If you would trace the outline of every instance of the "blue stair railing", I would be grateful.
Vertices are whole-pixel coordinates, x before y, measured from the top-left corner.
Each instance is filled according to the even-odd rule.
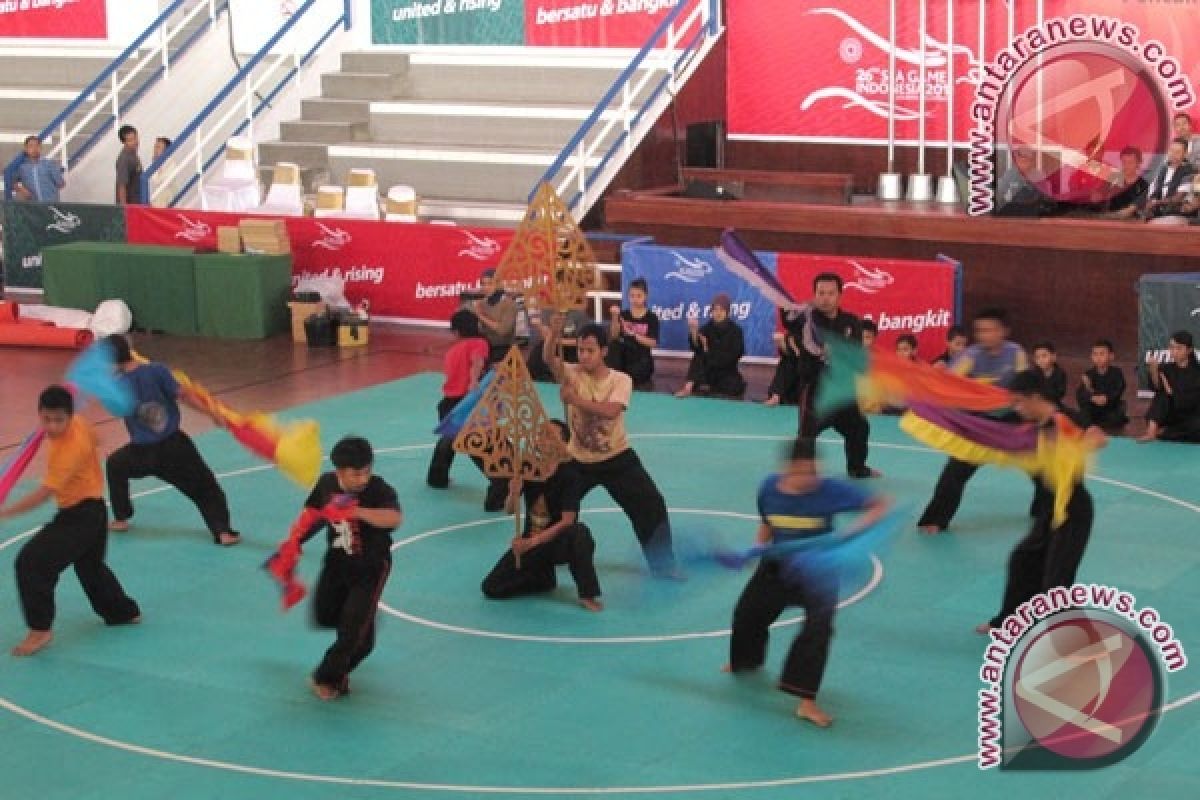
[[[656,121],[649,113],[665,93],[672,96],[698,66],[705,48],[721,31],[720,0],[683,0],[666,15],[529,193],[530,202],[542,183],[549,182],[571,210],[579,217],[590,208],[624,161],[618,155],[628,156]]]
[[[319,0],[306,0],[219,91],[212,99],[172,141],[171,146],[145,169],[141,177],[143,197],[151,197],[151,183],[158,174],[162,186],[175,187],[182,183],[165,202],[173,207],[204,181],[203,177],[222,155],[228,139],[240,136],[252,128],[254,121],[298,76],[339,28],[349,31],[352,23],[352,0],[344,0],[336,11],[331,11],[333,4]],[[310,36],[312,41],[294,38],[288,43],[289,55],[271,53],[309,15],[315,22],[296,31],[299,37]],[[321,13],[329,15],[328,25],[323,24]]]
[[[102,137],[117,130],[129,111],[158,80],[168,74],[172,64],[209,30],[219,16],[228,12],[228,0],[209,0],[186,7],[190,0],[174,0],[57,116],[38,134],[44,144],[44,157],[58,162],[66,172],[79,162]],[[5,198],[11,199],[17,171],[24,158],[23,154],[15,157],[4,169]]]

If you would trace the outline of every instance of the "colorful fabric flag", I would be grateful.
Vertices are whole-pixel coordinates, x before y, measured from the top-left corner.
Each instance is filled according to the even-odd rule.
[[[0,505],[4,504],[13,489],[19,481],[37,453],[45,437],[44,429],[40,428],[28,435],[16,452],[0,469]]]
[[[778,280],[758,259],[753,252],[736,234],[732,229],[727,229],[720,235],[720,242],[715,251],[722,264],[733,273],[755,288],[770,302],[781,309],[798,310],[802,307]]]
[[[463,397],[459,402],[438,424],[434,429],[434,433],[440,436],[456,436],[469,418],[490,385],[496,373],[493,369],[483,375],[476,388]]]

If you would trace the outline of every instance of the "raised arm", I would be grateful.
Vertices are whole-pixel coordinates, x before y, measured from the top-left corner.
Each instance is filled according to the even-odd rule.
[[[559,345],[565,322],[565,315],[561,312],[556,311],[552,315],[549,323],[546,327],[546,332],[543,344],[543,359],[559,384],[563,383],[565,373],[559,349]]]

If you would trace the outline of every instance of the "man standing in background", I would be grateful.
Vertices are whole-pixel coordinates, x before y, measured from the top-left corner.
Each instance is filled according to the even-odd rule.
[[[116,162],[116,204],[121,205],[136,205],[145,202],[141,196],[141,185],[142,165],[137,151],[139,142],[137,129],[129,125],[124,125],[119,130],[118,134],[122,147]]]
[[[41,141],[39,137],[31,135],[24,140],[24,158],[18,168],[14,192],[19,199],[43,203],[58,203],[60,198],[59,192],[65,185],[62,168],[58,163],[41,159]]]

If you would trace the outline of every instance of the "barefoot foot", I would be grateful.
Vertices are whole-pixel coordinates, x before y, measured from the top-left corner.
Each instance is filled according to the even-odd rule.
[[[130,529],[130,524],[124,520],[114,520],[109,523],[108,527],[109,531],[116,532],[128,532]]]
[[[988,635],[993,628],[990,622],[984,622],[977,625],[974,629],[977,634],[984,635]]]
[[[218,535],[218,544],[224,547],[233,546],[238,544],[242,541],[240,535],[235,532],[225,532]]]
[[[685,383],[681,389],[676,392],[674,396],[678,398],[684,398],[692,395],[694,386],[691,381]]]
[[[817,706],[814,700],[806,698],[801,700],[795,711],[796,716],[801,719],[805,720],[821,728],[827,728],[833,723],[833,718]]]
[[[11,650],[12,655],[21,657],[30,656],[47,647],[51,642],[53,638],[52,632],[48,630],[42,631],[30,630],[24,639]]]
[[[935,535],[940,533],[945,529],[938,525],[920,525],[918,528],[919,532],[926,535]]]
[[[764,402],[764,406],[773,407],[780,405],[781,400],[779,396],[774,394],[770,394]]]
[[[579,604],[585,609],[592,612],[599,612],[603,610],[603,604],[594,598],[579,598]]]
[[[314,694],[323,701],[331,701],[339,698],[343,693],[339,688],[329,685],[311,681],[310,685]]]

